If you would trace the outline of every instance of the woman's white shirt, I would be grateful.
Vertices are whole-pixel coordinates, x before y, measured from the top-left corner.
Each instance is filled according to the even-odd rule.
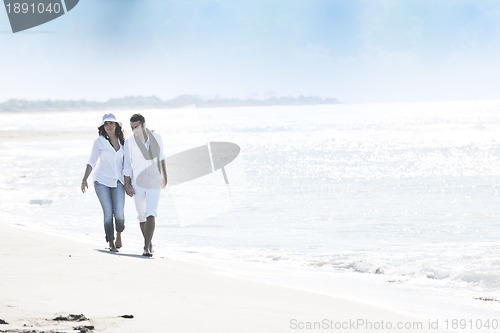
[[[94,142],[91,154],[88,163],[93,168],[94,180],[103,185],[110,187],[116,187],[117,181],[119,181],[124,184],[123,168],[124,166],[124,152],[123,147],[119,142],[120,148],[117,152],[104,136],[99,136]]]

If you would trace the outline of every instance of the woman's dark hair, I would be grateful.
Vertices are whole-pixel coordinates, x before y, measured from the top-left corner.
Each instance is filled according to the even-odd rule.
[[[115,134],[117,137],[121,145],[125,144],[124,143],[124,133],[122,129],[122,128],[118,122],[115,122],[116,125],[115,130]],[[107,139],[109,140],[109,137],[104,129],[104,125],[100,125],[102,126],[98,127],[98,131],[99,135],[103,136]]]
[[[135,114],[130,118],[130,122],[134,122],[141,121],[139,122],[143,125],[145,122],[145,117],[140,114]]]

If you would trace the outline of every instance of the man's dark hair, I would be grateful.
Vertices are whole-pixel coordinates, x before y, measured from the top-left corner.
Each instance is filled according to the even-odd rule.
[[[134,122],[141,121],[139,122],[143,125],[145,122],[145,117],[140,114],[135,114],[130,118],[130,122]]]

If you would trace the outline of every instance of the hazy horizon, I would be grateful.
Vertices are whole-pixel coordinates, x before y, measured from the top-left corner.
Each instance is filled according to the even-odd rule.
[[[86,0],[80,2],[72,11],[55,20],[25,32],[11,33],[5,9],[0,9],[0,71],[4,80],[0,92],[0,102],[12,99],[104,100],[134,95],[152,96],[167,99],[186,94],[227,98],[247,98],[253,96],[315,96],[337,99],[346,103],[497,99],[500,80],[500,2],[491,0],[460,0],[450,1],[412,0],[304,0],[244,1],[200,0],[188,2],[177,0]]]

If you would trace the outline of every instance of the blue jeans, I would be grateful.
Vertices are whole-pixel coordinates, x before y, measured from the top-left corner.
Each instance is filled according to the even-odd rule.
[[[117,181],[117,186],[113,188],[101,184],[96,181],[94,183],[95,191],[102,207],[104,218],[104,226],[106,237],[106,242],[114,241],[113,218],[114,217],[116,231],[121,233],[124,229],[124,224],[125,220],[124,215],[125,193],[123,184],[119,181]]]

